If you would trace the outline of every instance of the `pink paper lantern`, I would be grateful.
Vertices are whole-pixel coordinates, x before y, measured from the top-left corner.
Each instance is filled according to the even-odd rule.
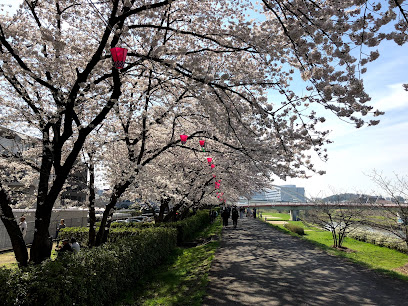
[[[204,147],[205,145],[205,140],[199,140],[199,143],[201,147]]]
[[[212,162],[212,158],[210,157],[207,158],[208,163],[211,163]]]
[[[125,48],[115,47],[110,49],[111,54],[114,62],[114,67],[118,69],[122,69],[124,66],[125,61],[128,50]]]
[[[213,164],[211,164],[211,168],[215,168],[215,165]]]
[[[186,135],[180,135],[181,143],[184,144],[186,143],[188,136]]]

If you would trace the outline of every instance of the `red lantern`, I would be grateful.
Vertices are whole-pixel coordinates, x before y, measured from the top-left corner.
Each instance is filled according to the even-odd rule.
[[[212,162],[212,158],[208,157],[207,159],[208,163],[211,163]]]
[[[205,140],[199,140],[199,143],[201,147],[204,147],[205,145]]]
[[[213,175],[213,178],[216,178],[216,175]]]
[[[215,165],[213,164],[211,164],[211,168],[215,168]]]
[[[186,143],[188,136],[186,135],[180,135],[181,143],[184,144]]]
[[[118,69],[122,69],[124,66],[125,61],[128,49],[124,48],[114,47],[116,48],[111,48],[110,50],[114,63],[114,67]]]

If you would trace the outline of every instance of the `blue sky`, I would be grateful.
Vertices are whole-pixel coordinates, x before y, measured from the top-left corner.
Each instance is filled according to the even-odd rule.
[[[374,169],[381,171],[387,176],[391,177],[395,173],[408,176],[408,92],[403,90],[402,83],[408,83],[408,45],[399,46],[391,42],[384,42],[378,48],[381,54],[378,60],[367,65],[368,71],[362,76],[365,82],[365,88],[372,98],[371,104],[385,112],[379,125],[372,127],[357,129],[333,117],[326,121],[327,128],[333,131],[330,138],[335,142],[328,146],[329,161],[324,163],[317,159],[314,159],[320,170],[325,170],[328,174],[321,176],[317,174],[308,179],[290,179],[286,181],[275,180],[275,184],[294,184],[305,187],[307,197],[320,197],[329,195],[333,193],[350,192],[381,194],[377,187],[371,181],[367,175]],[[21,1],[0,0],[0,4],[12,4],[21,3]]]
[[[367,65],[368,69],[367,73],[363,75],[366,90],[372,98],[371,105],[386,113],[380,117],[381,122],[378,126],[357,129],[333,117],[326,122],[328,129],[332,130],[331,137],[334,143],[327,146],[329,154],[329,162],[323,163],[315,159],[320,169],[327,171],[326,176],[315,175],[309,179],[289,179],[285,182],[277,180],[275,184],[294,184],[305,187],[307,196],[318,197],[329,195],[333,193],[350,192],[359,192],[382,194],[368,176],[375,169],[381,172],[386,176],[391,177],[396,173],[400,175],[408,175],[408,93],[402,89],[402,83],[408,83],[408,45],[398,46],[391,42],[384,42],[378,48],[381,55],[378,60]]]

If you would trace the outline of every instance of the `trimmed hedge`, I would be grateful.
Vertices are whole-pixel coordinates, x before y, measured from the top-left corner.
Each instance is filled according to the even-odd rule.
[[[110,305],[120,292],[128,288],[143,275],[144,271],[157,265],[170,255],[176,244],[194,239],[196,234],[210,223],[208,211],[200,211],[196,215],[181,221],[171,223],[153,224],[140,224],[116,226],[111,229],[108,243],[92,249],[82,248],[80,253],[62,254],[54,261],[48,260],[39,265],[31,266],[21,269],[12,269],[0,268],[0,305],[102,305]],[[64,228],[60,233],[60,239],[75,237],[81,245],[86,246],[88,239],[88,228]]]
[[[102,305],[111,304],[121,291],[129,287],[142,276],[143,272],[152,267],[156,266],[168,256],[174,248],[176,244],[177,231],[174,229],[161,227],[139,230],[136,235],[119,239],[112,243],[108,243],[100,247],[89,249],[83,249],[79,253],[62,255],[54,261],[48,260],[39,265],[32,266],[19,270],[0,269],[0,305]]]
[[[305,229],[297,225],[289,223],[285,223],[284,226],[284,227],[290,231],[295,233],[299,235],[305,235],[304,230]]]
[[[178,245],[188,241],[194,240],[196,234],[210,224],[210,218],[208,210],[201,210],[191,217],[185,219],[180,221],[167,223],[162,223],[158,225],[161,227],[168,227],[177,229],[177,241]]]
[[[401,252],[408,253],[408,248],[406,243],[401,239],[397,237],[393,237],[389,234],[384,234],[377,232],[372,232],[360,229],[356,229],[347,234],[348,237],[361,241],[381,246],[396,250]]]
[[[170,228],[177,228],[177,244],[179,245],[187,241],[191,241],[195,238],[195,234],[210,224],[210,219],[208,210],[201,210],[191,217],[185,219],[180,221],[174,222],[154,224],[155,223],[112,223],[108,237],[108,242],[114,242],[118,239],[128,236],[138,235],[143,228],[161,227]],[[63,228],[59,234],[60,239],[69,239],[74,236],[81,246],[88,246],[89,228],[80,227]],[[95,231],[99,231],[97,227]]]

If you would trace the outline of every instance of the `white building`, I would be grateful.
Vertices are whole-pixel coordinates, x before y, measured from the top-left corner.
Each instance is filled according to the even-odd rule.
[[[273,188],[254,193],[249,200],[243,197],[239,199],[238,203],[243,205],[249,203],[258,203],[285,202],[307,202],[305,195],[305,191],[304,187],[296,187],[296,185],[284,185],[280,186],[273,186]]]

